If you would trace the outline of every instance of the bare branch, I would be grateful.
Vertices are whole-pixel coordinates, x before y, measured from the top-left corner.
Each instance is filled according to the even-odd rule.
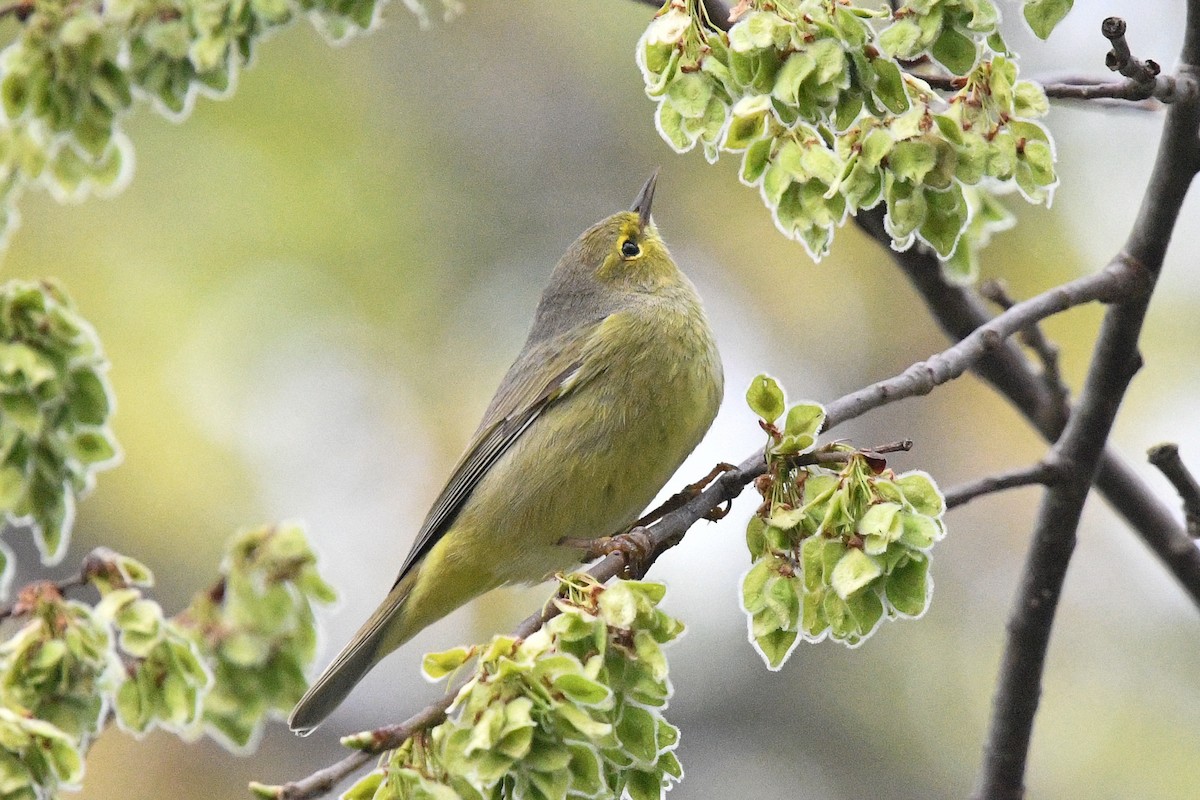
[[[1126,23],[1121,17],[1107,17],[1102,23],[1101,34],[1112,43],[1112,50],[1106,55],[1105,62],[1108,68],[1136,82],[1144,84],[1153,83],[1161,70],[1158,64],[1152,60],[1142,61],[1134,58],[1125,39]]]
[[[980,496],[1014,488],[1031,485],[1051,485],[1060,478],[1061,472],[1059,466],[1051,462],[1040,462],[1034,465],[988,476],[946,491],[944,496],[947,508],[954,508]]]
[[[827,407],[828,428],[873,409],[900,399],[927,394],[935,387],[959,376],[990,352],[999,349],[1008,337],[1047,317],[1077,305],[1100,300],[1110,302],[1132,293],[1139,294],[1140,270],[1134,262],[1116,260],[1101,272],[1072,281],[1017,304],[970,333],[955,345],[925,361],[915,363],[898,376],[872,385],[839,399]]]
[[[1111,306],[1105,316],[1078,406],[1052,450],[1052,459],[1061,464],[1065,477],[1047,490],[1007,627],[1008,633],[976,795],[979,800],[1018,800],[1024,796],[1024,776],[1049,639],[1081,513],[1124,393],[1142,361],[1136,346],[1151,296],[1148,290]],[[1200,142],[1196,139],[1200,120],[1200,106],[1194,97],[1169,108],[1156,161],[1137,219],[1123,250],[1111,263],[1135,265],[1153,288],[1162,267],[1164,256],[1185,197],[1200,164]],[[1195,80],[1196,66],[1188,60],[1187,46],[1195,46],[1200,35],[1200,0],[1189,0],[1187,43],[1180,72]],[[1124,25],[1114,26],[1111,19],[1105,21],[1105,35],[1115,44],[1111,60],[1128,62],[1128,47],[1122,49]]]
[[[1200,538],[1200,485],[1181,459],[1177,445],[1173,443],[1164,443],[1151,448],[1148,452],[1148,461],[1158,468],[1171,483],[1181,497],[1188,533],[1194,538]]]
[[[1055,404],[1065,407],[1069,402],[1069,390],[1063,380],[1059,364],[1060,348],[1045,336],[1040,326],[1032,325],[1020,332],[1020,340],[1035,353],[1042,365],[1042,380],[1046,389],[1054,399]],[[1005,310],[1011,308],[1016,302],[1009,294],[1007,288],[1002,281],[990,280],[982,283],[978,290],[981,295]]]
[[[1106,450],[1095,482],[1100,492],[1158,557],[1196,604],[1200,607],[1200,553],[1186,534],[1171,510],[1161,502],[1125,459],[1112,450]],[[900,253],[890,248],[891,238],[884,226],[885,208],[879,207],[858,213],[855,223],[879,243],[906,275],[921,296],[934,319],[951,339],[960,340],[992,318],[989,309],[972,290],[947,280],[934,253],[918,245]],[[993,386],[1027,417],[1047,440],[1053,440],[1062,433],[1071,409],[1048,391],[1021,351],[1011,342],[1005,342],[971,367],[977,374]]]

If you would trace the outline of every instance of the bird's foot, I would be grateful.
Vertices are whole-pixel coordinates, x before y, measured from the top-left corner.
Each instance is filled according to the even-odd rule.
[[[679,492],[669,498],[661,505],[634,523],[635,527],[642,526],[647,526],[673,511],[679,508],[698,495],[723,473],[737,469],[736,465],[720,462],[705,476],[698,481],[686,486]],[[704,516],[706,519],[717,520],[724,516],[728,509],[723,513],[718,514],[715,510]]]
[[[636,525],[628,531],[596,539],[583,539],[566,537],[559,541],[560,545],[583,550],[588,561],[614,554],[620,554],[624,562],[624,573],[628,576],[640,576],[646,571],[654,556],[654,543],[648,531],[640,525]]]

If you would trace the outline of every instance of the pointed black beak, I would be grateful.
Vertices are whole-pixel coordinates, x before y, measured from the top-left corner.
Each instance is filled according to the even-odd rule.
[[[640,227],[646,228],[650,221],[652,204],[659,172],[657,167],[644,185],[637,196],[630,210],[639,214]]]

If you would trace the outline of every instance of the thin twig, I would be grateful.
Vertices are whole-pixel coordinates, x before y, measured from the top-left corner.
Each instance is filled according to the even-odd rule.
[[[827,407],[828,427],[861,415],[870,410],[903,398],[928,394],[933,388],[959,376],[990,352],[998,349],[1008,337],[1047,317],[1078,305],[1095,301],[1112,302],[1131,293],[1140,293],[1139,281],[1140,271],[1134,263],[1118,259],[1101,272],[1074,280],[1015,305],[964,337],[955,345],[924,361],[913,364],[898,376],[861,389],[834,402]]]
[[[1106,450],[1095,482],[1102,495],[1149,547],[1195,603],[1200,607],[1200,553],[1173,513],[1156,495],[1126,460],[1112,449]],[[891,238],[884,224],[885,208],[881,205],[856,215],[855,224],[880,244],[917,290],[931,315],[950,339],[959,340],[992,319],[990,310],[971,289],[947,280],[934,251],[917,245],[899,253],[890,247]],[[974,371],[1007,398],[1034,426],[1044,438],[1053,442],[1063,430],[1072,409],[1050,394],[1022,351],[1008,340],[973,366]]]
[[[1034,324],[1020,332],[1020,340],[1033,351],[1042,365],[1042,382],[1057,404],[1065,406],[1069,403],[1069,390],[1062,378],[1060,366],[1060,348],[1045,336],[1040,326]],[[998,280],[990,280],[982,283],[978,289],[980,295],[1006,310],[1014,305],[1016,301],[1012,298],[1003,282]]]
[[[1200,166],[1200,106],[1195,97],[1169,107],[1155,164],[1138,216],[1124,248],[1111,264],[1134,264],[1145,277],[1148,289],[1110,307],[1104,318],[1079,403],[1050,454],[1062,466],[1065,476],[1046,491],[1008,625],[1006,642],[976,794],[977,800],[1017,800],[1025,796],[1024,777],[1051,629],[1084,504],[1124,394],[1141,361],[1137,345],[1154,283],[1157,279],[1186,194]],[[1188,0],[1185,42],[1179,73],[1195,81],[1200,54],[1200,0]],[[1114,43],[1113,60],[1122,60],[1129,52],[1122,49],[1124,25],[1114,26],[1111,19],[1105,22],[1104,35]]]
[[[1200,485],[1183,462],[1177,445],[1173,443],[1165,443],[1152,447],[1148,452],[1148,459],[1151,464],[1158,468],[1171,483],[1181,497],[1188,533],[1194,538],[1200,537]]]
[[[946,505],[948,509],[962,505],[980,496],[1014,488],[1031,485],[1050,485],[1058,479],[1061,471],[1055,463],[1043,461],[1033,465],[984,477],[975,481],[949,489],[944,494]]]
[[[1112,48],[1105,58],[1105,63],[1108,68],[1138,83],[1147,84],[1153,83],[1162,70],[1154,60],[1142,61],[1134,57],[1125,39],[1127,24],[1122,18],[1113,16],[1105,19],[1101,26],[1101,34],[1110,41]]]

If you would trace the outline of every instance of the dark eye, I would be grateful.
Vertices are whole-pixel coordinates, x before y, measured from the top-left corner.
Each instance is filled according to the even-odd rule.
[[[624,258],[633,258],[641,254],[640,246],[634,240],[627,240],[621,244],[621,252]]]

